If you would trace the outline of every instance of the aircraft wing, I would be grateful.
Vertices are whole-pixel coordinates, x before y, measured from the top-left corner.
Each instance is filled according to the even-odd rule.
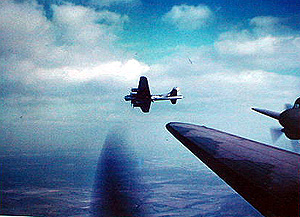
[[[140,106],[141,110],[144,112],[149,112],[151,103],[151,100],[146,100],[142,102]]]
[[[167,129],[196,156],[211,169],[246,200],[265,216],[300,216],[299,212],[300,172],[300,155],[295,153],[283,150],[270,146],[233,135],[203,126],[181,123],[171,122],[166,125]]]
[[[141,77],[140,78],[139,84],[138,86],[138,90],[137,92],[138,98],[144,99],[148,99],[151,100],[150,91],[147,78],[143,76]]]
[[[137,99],[139,106],[143,112],[149,112],[151,103],[151,98],[150,91],[147,78],[143,76],[139,78],[140,79],[138,87],[137,95]]]

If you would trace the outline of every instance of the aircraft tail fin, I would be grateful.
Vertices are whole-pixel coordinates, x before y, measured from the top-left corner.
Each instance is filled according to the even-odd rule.
[[[179,88],[178,87],[174,87],[169,94],[169,96],[177,96],[178,94]],[[177,100],[178,99],[172,99],[170,100],[172,104],[176,104]]]

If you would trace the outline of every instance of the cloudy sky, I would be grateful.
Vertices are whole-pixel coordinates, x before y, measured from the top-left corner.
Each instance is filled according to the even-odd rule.
[[[99,148],[110,128],[120,124],[129,127],[134,142],[148,144],[150,151],[156,151],[161,144],[172,147],[175,141],[165,129],[165,124],[171,121],[189,122],[204,125],[263,142],[271,143],[269,128],[279,126],[277,122],[256,114],[249,109],[254,106],[278,111],[282,111],[285,103],[293,103],[300,93],[300,4],[298,0],[281,1],[271,0],[267,1],[237,0],[228,1],[194,0],[189,1],[173,0],[165,1],[149,0],[1,0],[0,11],[1,128],[1,150],[27,152],[84,148],[93,150]],[[179,86],[185,98],[174,106],[167,102],[154,103],[149,114],[144,114],[138,109],[133,109],[122,99],[132,87],[136,87],[140,75],[148,76],[152,93],[169,92],[173,86]],[[289,142],[283,136],[277,145],[289,149]]]

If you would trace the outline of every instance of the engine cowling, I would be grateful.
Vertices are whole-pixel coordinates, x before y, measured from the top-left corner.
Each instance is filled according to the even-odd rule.
[[[172,104],[176,104],[177,100],[178,99],[172,99],[170,100]]]
[[[138,102],[136,102],[131,105],[134,107],[141,107],[142,104]]]
[[[124,97],[125,101],[129,101],[132,100],[132,96],[128,95]]]
[[[131,92],[138,92],[138,88],[131,88]]]
[[[296,132],[288,130],[285,128],[283,130],[284,134],[285,132],[286,137],[287,137],[292,140],[299,140],[300,138],[300,132]]]

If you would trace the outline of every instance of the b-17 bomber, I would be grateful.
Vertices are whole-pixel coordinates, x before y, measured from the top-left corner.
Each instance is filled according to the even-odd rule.
[[[138,88],[132,88],[130,94],[124,97],[125,101],[131,101],[132,106],[135,107],[140,107],[142,111],[146,113],[149,112],[150,108],[151,102],[157,101],[170,100],[171,104],[176,104],[177,100],[183,98],[183,96],[178,94],[179,88],[175,87],[168,93],[166,94],[156,95],[152,95],[151,96],[147,78],[143,76],[141,77],[140,78]]]

